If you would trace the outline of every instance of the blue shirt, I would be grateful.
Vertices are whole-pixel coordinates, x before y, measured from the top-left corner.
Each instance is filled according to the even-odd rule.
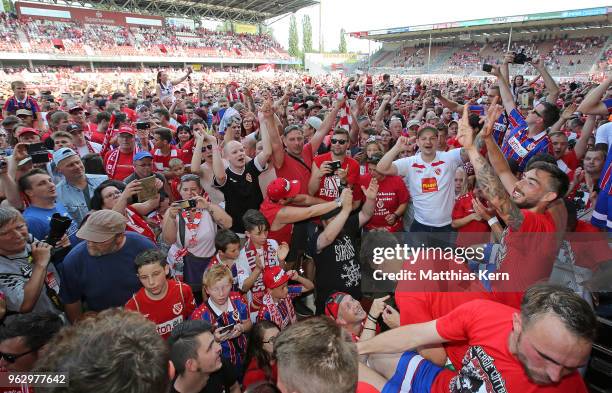
[[[63,179],[56,187],[58,198],[58,200],[62,202],[72,219],[78,224],[80,224],[91,208],[87,204],[84,194],[85,191],[68,183]],[[87,191],[89,194],[89,198],[93,197],[94,191],[101,183],[109,178],[105,175],[100,175],[86,174],[87,182]]]
[[[533,137],[529,137],[528,126],[521,114],[514,108],[509,116],[510,128],[509,133],[507,137],[504,141],[501,148],[502,152],[507,160],[512,159],[516,160],[520,172],[524,171],[530,159],[538,153],[549,153],[552,146],[545,130]]]
[[[58,201],[53,209],[47,209],[34,206],[30,206],[25,209],[23,216],[27,224],[29,233],[31,233],[37,240],[43,240],[48,236],[50,229],[50,222],[54,213],[58,213],[65,218],[70,216],[64,205]],[[79,240],[76,236],[78,226],[74,219],[66,233],[70,239],[72,245],[78,244]]]
[[[144,236],[133,232],[125,232],[126,241],[123,247],[115,253],[94,257],[89,254],[86,241],[82,242],[73,248],[64,259],[62,268],[60,272],[63,284],[60,289],[60,298],[64,304],[71,304],[82,300],[87,303],[89,310],[98,312],[110,308],[123,306],[141,286],[134,263],[136,256],[145,250],[156,248],[155,244]]]

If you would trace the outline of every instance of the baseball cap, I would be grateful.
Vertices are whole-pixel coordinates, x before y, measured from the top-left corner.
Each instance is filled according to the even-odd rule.
[[[318,131],[322,123],[322,120],[319,118],[315,116],[310,116],[306,121],[306,123]]]
[[[33,115],[32,111],[25,109],[18,109],[16,112],[16,116],[33,116]]]
[[[70,133],[79,132],[83,131],[82,128],[83,127],[79,124],[74,123],[67,126],[66,131]]]
[[[134,136],[136,135],[136,131],[131,127],[126,125],[124,125],[120,127],[118,131],[119,134],[125,133]]]
[[[81,111],[85,110],[79,105],[75,105],[75,106],[70,107],[68,111],[68,113],[70,113],[74,112],[78,110],[83,110]]]
[[[24,128],[20,128],[16,133],[15,136],[18,137],[24,134],[29,133],[33,133],[37,135],[40,135],[39,131],[36,129],[29,127],[22,127]]]
[[[136,161],[141,160],[145,158],[153,158],[153,157],[149,152],[145,151],[141,151],[137,153],[136,153],[133,158],[133,161]]]
[[[20,123],[21,120],[18,117],[14,116],[10,115],[12,116],[7,116],[0,124],[1,125],[4,127],[5,127],[18,123]]]
[[[288,198],[295,197],[299,193],[300,187],[300,181],[296,180],[290,181],[284,178],[277,178],[268,185],[267,192],[268,197],[272,200],[277,201],[284,198]]]
[[[63,147],[54,152],[53,153],[53,162],[56,166],[63,160],[72,156],[74,156],[78,154],[73,150],[72,149],[67,147]]]
[[[266,267],[263,272],[263,280],[265,287],[269,289],[273,289],[278,287],[289,281],[289,277],[283,269],[279,266],[275,266],[271,267]]]
[[[420,126],[420,121],[418,120],[413,120],[415,119],[408,121],[407,126],[407,128],[410,128],[414,126]]]
[[[337,319],[340,305],[345,296],[349,295],[344,292],[335,292],[328,297],[326,301],[325,310],[325,314],[335,320]]]
[[[304,103],[295,103],[293,107],[294,110],[297,110],[302,107],[305,109],[308,109],[308,104]]]
[[[117,234],[125,233],[125,231],[127,220],[122,214],[113,210],[105,209],[91,213],[87,220],[78,231],[76,235],[79,238],[87,241],[98,242],[103,242],[107,241]]]

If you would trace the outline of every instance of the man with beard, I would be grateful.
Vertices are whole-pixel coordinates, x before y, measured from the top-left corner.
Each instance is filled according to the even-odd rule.
[[[361,355],[376,353],[404,353],[398,364],[398,371],[404,371],[400,366],[407,363],[408,372],[384,376],[403,388],[415,389],[406,391],[457,393],[462,392],[522,392],[527,393],[588,392],[578,370],[587,363],[596,331],[596,318],[589,304],[569,289],[546,284],[532,287],[525,293],[520,310],[488,300],[475,300],[464,304],[439,319],[424,323],[404,326],[379,335],[370,340],[361,341],[356,344]],[[412,352],[405,352],[421,346],[444,343],[453,341],[466,341],[469,346],[458,373],[437,366]]]
[[[479,147],[474,142],[474,131],[468,122],[468,108],[464,107],[464,113],[459,125],[458,139],[467,153],[474,168],[477,182],[484,195],[507,226],[502,235],[500,249],[493,258],[489,268],[498,272],[507,272],[511,279],[494,281],[493,288],[503,292],[504,288],[514,291],[522,291],[535,282],[549,277],[558,250],[559,244],[556,234],[564,232],[565,222],[560,222],[554,210],[559,205],[563,205],[562,198],[566,195],[569,183],[567,175],[556,165],[541,161],[530,163],[522,179],[516,179],[505,161],[492,137],[492,131],[495,115],[501,113],[501,107],[495,104],[495,108],[489,108],[487,123],[480,135],[486,144],[490,163],[479,153]],[[492,225],[496,222],[488,222]]]
[[[72,249],[64,259],[62,277],[69,284],[60,288],[60,296],[65,306],[66,313],[71,322],[76,322],[82,315],[82,301],[87,302],[88,310],[98,312],[109,308],[123,306],[141,286],[134,263],[135,257],[145,250],[155,248],[154,243],[142,235],[132,232],[125,232],[127,219],[121,214],[112,210],[106,210],[94,211],[86,220],[77,233],[78,238],[85,240]]]

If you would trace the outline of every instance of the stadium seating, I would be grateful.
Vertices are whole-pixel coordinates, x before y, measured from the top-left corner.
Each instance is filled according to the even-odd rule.
[[[145,26],[131,27],[84,24],[68,22],[34,20],[25,18],[18,19],[0,12],[0,51],[6,52],[63,54],[92,56],[96,55],[117,56],[137,55],[142,56],[186,56],[205,57],[250,58],[289,59],[288,53],[269,35],[235,34],[228,32],[220,32],[203,29],[191,29],[184,27],[165,26],[161,28]]]

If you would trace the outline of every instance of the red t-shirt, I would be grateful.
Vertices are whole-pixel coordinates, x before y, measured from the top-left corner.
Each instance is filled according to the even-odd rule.
[[[431,393],[459,392],[465,386],[472,386],[470,391],[487,392],[514,392],[527,393],[544,392],[551,393],[555,392],[564,393],[571,392],[586,393],[587,389],[580,375],[576,371],[555,385],[543,386],[537,385],[529,380],[522,365],[515,356],[510,353],[508,346],[508,339],[513,329],[512,317],[520,310],[487,300],[474,300],[460,306],[445,316],[437,320],[436,327],[439,335],[447,340],[468,342],[469,347],[462,362],[463,366],[459,373],[443,370],[437,377],[432,386]]]
[[[559,249],[559,244],[556,238],[556,225],[550,213],[535,213],[525,209],[521,209],[524,219],[517,231],[508,227],[503,233],[500,245],[500,249],[494,262],[499,266],[497,272],[509,274],[510,279],[492,281],[492,289],[504,292],[524,291],[533,284],[542,280],[548,280]]]
[[[263,370],[258,367],[256,359],[252,359],[247,368],[244,375],[243,382],[243,389],[247,389],[251,384],[262,381],[266,381],[266,376]],[[276,363],[271,363],[271,381],[276,385],[277,377],[277,367]]]
[[[153,157],[152,161],[155,172],[162,172],[166,169],[169,169],[169,161],[174,158],[181,158],[179,151],[175,147],[171,147],[170,153],[167,155],[163,155],[160,149],[155,149],[150,152]]]
[[[427,322],[440,318],[464,303],[479,299],[492,299],[491,295],[483,291],[481,292],[396,292],[395,298],[400,314],[400,325],[406,325]],[[465,353],[468,348],[467,342],[463,341],[443,343],[443,345],[448,357],[453,365],[457,370],[461,368],[461,362]]]
[[[569,150],[562,156],[560,160],[557,160],[557,163],[560,169],[562,169],[566,174],[570,172],[575,170],[579,165],[579,161],[574,150]]]
[[[281,209],[286,206],[271,201],[269,198],[266,198],[260,206],[260,211],[271,226],[276,216]],[[270,230],[268,236],[269,239],[277,240],[278,244],[282,244],[282,242],[290,243],[291,241],[293,226],[293,224],[287,224],[280,229],[275,231]]]
[[[90,137],[90,141],[95,142],[101,144],[103,144],[105,136],[105,133],[101,133],[96,130],[93,130],[90,134],[89,139]]]
[[[190,165],[193,156],[194,140],[195,139],[189,139],[191,140],[187,141],[183,147],[176,146],[177,149],[179,153],[178,159],[179,158],[182,160],[185,165]]]
[[[125,107],[120,111],[126,114],[128,119],[133,123],[137,121],[137,116],[135,111],[127,107]]]
[[[313,154],[312,147],[309,143],[304,145],[304,146],[301,156],[302,161],[286,152],[285,150],[283,164],[281,168],[276,168],[276,173],[277,177],[289,180],[296,180],[300,181],[300,194],[308,194],[308,184],[311,174],[311,170],[313,159]]]
[[[131,310],[139,312],[157,325],[157,333],[166,339],[170,336],[173,328],[189,317],[196,307],[196,304],[191,289],[188,285],[175,280],[168,280],[168,291],[166,295],[163,299],[157,300],[150,299],[146,294],[143,287],[126,303],[125,308]]]
[[[393,225],[389,225],[385,219],[386,216],[395,212],[400,205],[408,202],[409,198],[409,193],[402,178],[398,176],[385,176],[382,180],[378,182],[379,188],[376,199],[376,203],[373,216],[366,225],[366,229],[370,230],[376,228],[384,228],[390,232],[396,232],[402,230],[403,226],[401,217],[397,218]],[[367,188],[371,180],[372,176],[368,173],[359,178],[359,183],[355,190],[355,194],[360,196],[355,199],[362,199],[364,198],[361,186]]]
[[[340,184],[340,178],[336,175],[329,176],[324,176],[321,178],[319,190],[313,195],[327,201],[332,201],[339,197],[340,194],[338,188]],[[345,157],[341,164],[341,168],[348,171],[347,180],[348,185],[352,187],[354,185],[358,183],[360,170],[358,162],[352,158],[348,157]],[[317,156],[312,160],[319,168],[324,161],[332,161],[332,156],[330,152]]]
[[[474,213],[473,205],[472,204],[474,197],[472,192],[469,192],[457,198],[453,209],[452,216],[452,220],[460,219]],[[458,232],[472,232],[479,233],[490,232],[490,228],[487,222],[483,220],[477,221],[474,220],[463,226],[457,229]]]
[[[122,181],[129,176],[134,172],[133,161],[133,153],[126,154],[119,152],[117,163],[115,169],[114,174],[110,175],[109,173],[109,178]],[[109,151],[106,155],[104,161],[106,167],[109,155],[113,152]]]

